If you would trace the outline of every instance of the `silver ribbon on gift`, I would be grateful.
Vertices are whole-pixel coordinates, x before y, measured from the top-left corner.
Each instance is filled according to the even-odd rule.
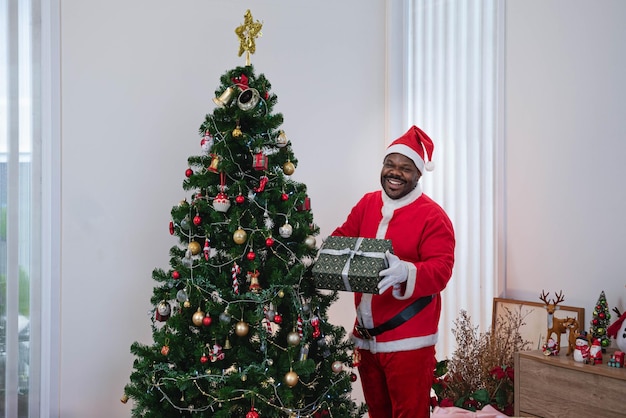
[[[341,274],[346,291],[351,292],[351,287],[349,283],[348,277],[351,261],[355,256],[359,256],[385,259],[385,252],[371,252],[359,250],[364,238],[357,238],[357,241],[355,242],[354,249],[346,248],[338,250],[339,249],[330,249],[324,248],[320,250],[320,254],[327,254],[335,256],[342,256],[348,254],[349,256],[342,270]]]

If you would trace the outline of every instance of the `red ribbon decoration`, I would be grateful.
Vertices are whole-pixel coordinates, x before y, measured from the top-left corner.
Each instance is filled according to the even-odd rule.
[[[248,78],[245,74],[241,74],[241,76],[232,78],[231,81],[239,88],[243,91],[249,88],[248,82]]]
[[[222,170],[222,172],[220,172],[220,187],[222,194],[225,190],[225,174]]]

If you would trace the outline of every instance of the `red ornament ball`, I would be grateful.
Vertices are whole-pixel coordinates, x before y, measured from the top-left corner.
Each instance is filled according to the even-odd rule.
[[[240,195],[236,196],[235,201],[237,204],[243,204],[245,201],[245,197],[243,195],[239,194]]]
[[[209,316],[205,316],[202,320],[202,325],[207,327],[211,325],[212,321],[211,317]]]
[[[355,373],[351,373],[350,376],[351,383],[352,382],[356,382],[357,380],[357,375]]]
[[[171,277],[175,280],[178,280],[180,277],[180,273],[178,271],[174,271],[171,273]]]
[[[193,224],[197,226],[201,224],[202,220],[202,218],[198,215],[196,215],[193,219]]]
[[[289,195],[286,193],[282,193],[281,198],[282,201],[287,201],[289,199]]]
[[[169,223],[169,231],[170,235],[173,235],[175,231],[174,226],[174,224],[171,220]]]
[[[275,314],[274,318],[274,322],[277,324],[281,324],[282,322],[282,316],[279,314]]]
[[[267,239],[266,237],[265,243],[267,247],[272,247],[274,245],[275,241],[272,237],[268,237]]]
[[[185,176],[187,177],[191,177],[193,174],[193,170],[190,168],[188,168],[185,172]]]
[[[209,360],[209,358],[205,355],[203,355],[202,357],[201,355],[200,362],[203,364],[207,363]]]
[[[599,324],[599,323],[598,319],[594,318],[592,321],[592,323],[594,326]]]
[[[253,408],[246,414],[246,418],[259,418],[259,415],[257,411]]]
[[[249,251],[246,256],[248,260],[252,261],[256,258],[256,254],[252,251]]]
[[[599,316],[600,319],[605,319],[605,315],[606,316],[604,312],[600,312],[598,316]]]

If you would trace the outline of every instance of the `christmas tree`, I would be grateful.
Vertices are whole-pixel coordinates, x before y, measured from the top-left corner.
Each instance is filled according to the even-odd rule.
[[[247,11],[243,25],[235,29],[240,41],[239,57],[246,51],[246,65],[228,71],[222,75],[214,99],[216,106],[200,125],[200,153],[189,157],[182,188],[191,195],[172,208],[169,232],[178,239],[170,251],[169,270],[155,268],[151,276],[157,282],[151,300],[155,307],[151,316],[153,344],[148,345],[134,342],[130,351],[135,355],[134,368],[121,401],[133,400],[133,415],[139,417],[350,417],[363,415],[364,407],[356,405],[350,397],[351,386],[356,377],[352,370],[351,346],[342,327],[334,326],[328,321],[327,310],[337,298],[337,292],[319,291],[313,284],[310,271],[316,252],[316,237],[320,230],[314,223],[305,185],[290,178],[298,164],[289,141],[281,127],[283,115],[272,111],[278,100],[264,74],[256,75],[249,60],[262,26]]]
[[[592,316],[590,334],[590,341],[597,339],[599,340],[602,348],[602,352],[606,352],[606,348],[610,346],[611,340],[607,333],[607,329],[610,323],[611,316],[606,299],[604,290],[602,291],[596,303]]]

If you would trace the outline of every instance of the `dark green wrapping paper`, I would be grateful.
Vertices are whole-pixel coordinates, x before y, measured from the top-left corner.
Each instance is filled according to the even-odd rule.
[[[391,240],[344,237],[337,237],[331,236],[326,239],[319,251],[318,257],[313,266],[312,271],[314,282],[317,288],[334,290],[378,294],[377,284],[380,279],[379,272],[388,267],[384,255],[387,250],[392,251]]]

